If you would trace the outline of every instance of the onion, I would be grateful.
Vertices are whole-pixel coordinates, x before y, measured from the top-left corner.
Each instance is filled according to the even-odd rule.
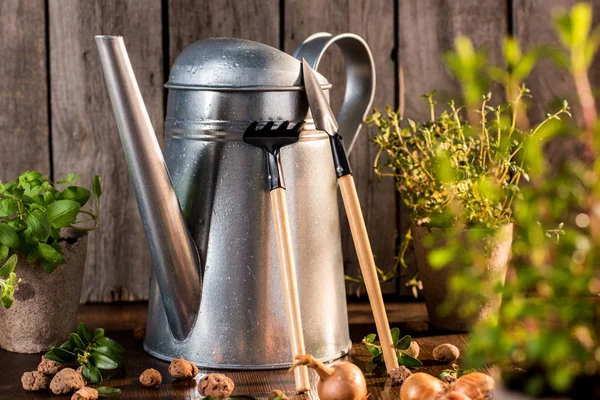
[[[290,371],[299,366],[305,365],[311,368],[315,369],[320,378],[317,385],[317,392],[321,400],[366,400],[368,392],[365,378],[359,367],[349,362],[339,362],[329,366],[326,365],[316,359],[311,355],[298,355],[295,362]]]
[[[486,400],[491,398],[495,383],[493,378],[483,373],[478,372],[474,372],[462,376],[455,381],[452,386],[452,390],[463,394],[474,400]]]
[[[443,397],[446,393],[448,385],[431,375],[419,372],[412,375],[405,380],[402,386],[400,396],[400,400],[429,400],[448,399],[463,400],[458,397]]]

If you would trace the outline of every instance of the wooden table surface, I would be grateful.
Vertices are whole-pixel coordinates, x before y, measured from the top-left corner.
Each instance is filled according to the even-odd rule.
[[[133,328],[145,324],[146,314],[146,303],[127,303],[107,305],[86,305],[81,307],[79,318],[91,328],[101,327],[105,328],[108,336],[115,339],[125,347],[126,374],[124,378],[108,380],[102,384],[109,386],[119,387],[122,392],[119,399],[200,399],[196,387],[197,380],[174,382],[168,374],[168,363],[149,356],[143,350],[142,341],[133,338]],[[421,350],[419,358],[424,364],[419,370],[436,375],[449,366],[433,360],[432,349],[439,344],[448,343],[455,344],[462,352],[466,344],[466,334],[451,334],[429,330],[426,323],[427,317],[424,305],[420,303],[392,303],[387,305],[391,325],[399,327],[402,335],[410,333],[420,346]],[[350,355],[345,357],[362,368],[365,374],[371,395],[370,399],[382,399],[386,400],[399,399],[399,387],[390,385],[383,367],[374,366],[366,349],[360,342],[366,334],[375,332],[375,327],[367,303],[350,303],[349,308],[350,334],[354,344]],[[315,387],[317,377],[314,371],[310,372],[313,388],[308,394],[294,395],[293,391],[294,387],[293,376],[286,373],[286,369],[271,371],[224,371],[235,383],[234,395],[251,395],[258,399],[266,399],[271,390],[276,389],[284,390],[290,399],[318,399]],[[49,392],[23,392],[19,378],[24,372],[35,370],[40,359],[40,355],[27,355],[12,353],[0,350],[0,399],[35,399],[58,398]],[[138,377],[146,368],[156,368],[163,376],[163,383],[156,389],[144,388],[139,384]],[[201,373],[209,372],[202,369]]]

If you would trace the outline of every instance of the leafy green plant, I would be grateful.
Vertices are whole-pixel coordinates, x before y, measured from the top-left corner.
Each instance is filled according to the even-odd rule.
[[[406,335],[400,338],[400,330],[396,327],[391,329],[392,340],[396,351],[398,363],[409,368],[416,368],[422,366],[422,362],[415,358],[403,352],[409,349],[412,340],[410,336]],[[370,334],[363,338],[362,343],[365,344],[369,352],[373,357],[371,361],[375,364],[381,363],[383,359],[383,355],[381,346],[375,343],[376,338],[376,334]]]
[[[556,15],[556,28],[562,47],[553,49],[551,57],[572,74],[581,113],[581,124],[570,118],[549,121],[537,134],[545,140],[531,140],[524,142],[518,161],[520,167],[529,174],[528,184],[522,186],[512,205],[511,219],[515,229],[512,250],[512,266],[516,275],[494,290],[502,291],[503,301],[498,315],[492,315],[474,327],[466,354],[466,362],[476,368],[494,363],[504,372],[506,385],[537,397],[565,393],[580,398],[592,398],[592,388],[596,389],[600,370],[600,307],[597,298],[600,293],[600,188],[600,132],[596,105],[587,72],[597,51],[600,40],[600,28],[592,29],[591,5],[577,4],[569,11]],[[558,137],[579,142],[578,152],[559,165],[550,165],[545,155],[544,143]],[[452,295],[458,298],[463,294],[482,295],[486,289],[478,284],[475,261],[472,268],[464,268],[452,281]],[[477,261],[479,253],[456,235],[446,246],[457,254]],[[523,110],[526,105],[515,98],[510,103],[518,110]],[[500,120],[503,129],[510,127],[514,120]],[[451,218],[461,217],[448,208]],[[503,73],[511,74],[507,67]],[[497,75],[485,75],[490,79]]]
[[[92,195],[88,189],[75,185],[80,176],[70,174],[55,184],[38,172],[26,171],[13,181],[4,184],[0,183],[0,262],[8,258],[0,269],[0,284],[2,305],[8,309],[13,303],[14,290],[19,281],[14,270],[18,260],[18,254],[25,256],[30,265],[39,261],[46,272],[51,273],[58,266],[65,262],[60,245],[62,229],[69,228],[80,231],[92,231],[98,226],[98,204],[102,191],[100,176],[95,176],[92,181],[94,205],[87,205]],[[76,219],[81,215],[85,215],[83,219]],[[59,190],[58,185],[66,187]]]
[[[53,347],[50,351],[45,354],[45,358],[65,364],[75,362],[82,367],[82,375],[89,383],[98,384],[103,380],[103,375],[108,376],[122,374],[125,369],[125,362],[123,357],[124,351],[123,347],[113,340],[104,335],[104,329],[99,328],[90,331],[84,323],[80,323],[76,332],[70,334],[68,340],[58,347]]]

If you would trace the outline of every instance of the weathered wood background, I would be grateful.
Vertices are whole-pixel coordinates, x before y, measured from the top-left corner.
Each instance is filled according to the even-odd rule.
[[[416,120],[426,117],[427,108],[419,95],[435,90],[452,93],[457,89],[442,63],[443,53],[452,47],[455,35],[468,35],[477,46],[487,48],[492,60],[500,62],[502,37],[510,33],[517,37],[525,48],[540,42],[557,42],[552,27],[553,10],[575,4],[571,0],[181,0],[0,0],[0,179],[9,180],[25,169],[38,170],[57,179],[71,172],[79,173],[86,184],[94,174],[102,174],[105,190],[101,204],[100,228],[91,234],[82,302],[147,299],[150,261],[107,93],[101,73],[93,38],[94,34],[119,34],[124,36],[143,96],[157,132],[162,132],[164,113],[164,84],[170,66],[182,49],[199,39],[215,36],[230,36],[260,41],[291,53],[307,35],[321,31],[334,33],[353,32],[363,36],[371,47],[377,66],[376,107],[403,105],[406,116]],[[389,269],[394,264],[399,238],[410,223],[390,180],[379,181],[371,169],[376,148],[369,141],[374,132],[366,128],[351,158],[360,195],[377,262],[382,269]],[[531,118],[543,116],[545,105],[558,96],[567,96],[574,91],[566,73],[544,62],[535,71],[528,83],[537,99]],[[343,65],[340,54],[333,52],[323,61],[321,71],[335,86],[331,102],[339,106],[343,93]],[[358,266],[347,224],[342,216],[344,252],[347,273],[357,274]],[[401,277],[384,288],[387,294],[406,295],[409,291],[403,284],[414,275],[414,264],[401,272]],[[591,78],[598,84],[600,74]],[[600,0],[594,3],[600,10]]]

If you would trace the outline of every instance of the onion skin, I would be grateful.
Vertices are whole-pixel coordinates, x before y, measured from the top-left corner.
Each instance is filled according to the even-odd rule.
[[[448,385],[429,374],[419,372],[412,375],[406,379],[401,388],[400,400],[434,400],[443,399],[464,400],[460,398],[442,397],[446,393]]]
[[[317,390],[320,400],[366,400],[368,394],[366,381],[364,376],[359,367],[349,362],[339,362],[332,365],[328,366],[315,359],[312,355],[298,355],[295,362],[290,371],[301,365],[305,365],[311,368],[315,369],[320,378],[317,384]]]
[[[471,398],[461,393],[457,392],[449,392],[444,394],[440,397],[434,398],[437,400],[472,400]]]
[[[461,393],[467,396],[472,400],[486,400],[491,399],[492,393],[494,389],[495,383],[493,378],[486,374],[478,372],[474,372],[462,376],[455,381],[452,386],[452,390],[456,392]]]

